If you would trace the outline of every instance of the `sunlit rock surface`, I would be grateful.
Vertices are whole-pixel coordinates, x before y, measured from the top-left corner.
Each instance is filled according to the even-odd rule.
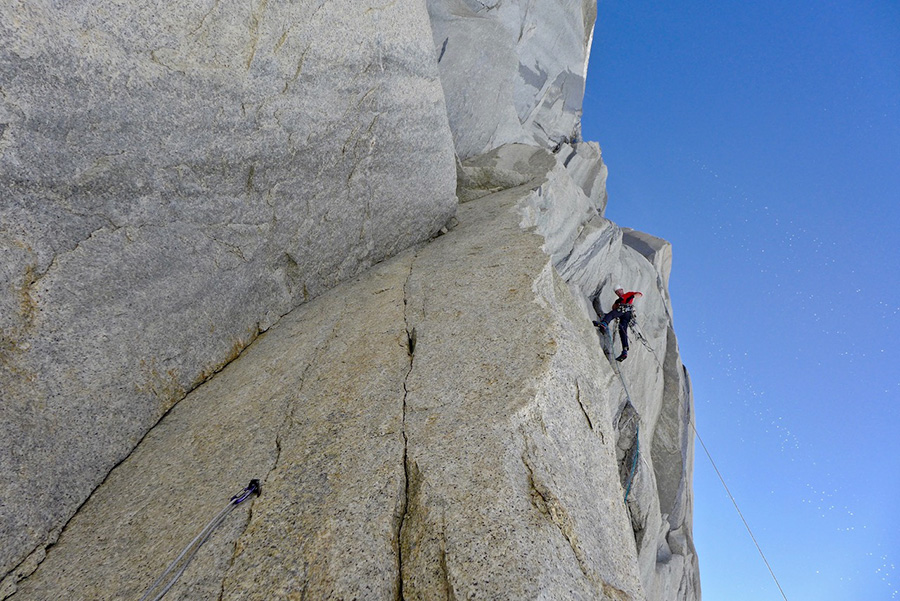
[[[574,187],[558,164],[523,205],[523,226],[532,226],[545,237],[544,251],[551,256],[553,265],[570,286],[585,315],[593,319],[611,309],[617,287],[640,291],[645,295],[637,301],[635,328],[631,331],[629,358],[623,363],[609,362],[618,375],[619,401],[610,409],[616,434],[621,483],[629,492],[627,502],[640,559],[641,579],[648,599],[700,599],[699,565],[692,537],[693,491],[693,401],[688,373],[682,364],[673,327],[671,302],[667,287],[671,266],[671,244],[642,232],[624,229],[599,216],[600,209]],[[613,349],[607,349],[612,358],[622,348],[617,340]],[[494,154],[502,157],[507,149],[502,148]]]
[[[551,148],[580,137],[580,121],[587,66],[597,8],[596,0],[487,0],[427,0],[438,60],[447,103],[448,115],[458,153],[464,160],[505,144],[519,142]]]
[[[40,568],[22,584],[14,599],[138,597],[224,501],[253,476],[263,479],[263,495],[235,513],[198,556],[169,595],[181,599],[361,598],[450,598],[698,599],[696,560],[690,536],[690,394],[653,263],[626,245],[617,226],[594,215],[577,227],[555,213],[591,204],[571,197],[572,187],[555,156],[540,149],[524,160],[522,147],[511,147],[529,183],[489,194],[460,207],[457,227],[431,243],[391,259],[290,313],[224,370],[183,400],[114,472],[69,525]],[[568,260],[590,253],[614,266],[607,279],[626,279],[643,292],[640,326],[649,346],[634,344],[631,358],[620,366],[607,360],[591,322],[593,297],[561,278]],[[563,253],[597,237],[578,233],[612,232],[591,250]],[[599,304],[607,303],[609,286],[601,283]],[[502,160],[506,148],[479,163]]]
[[[521,205],[522,226],[535,228],[544,238],[543,248],[562,277],[568,283],[585,316],[595,317],[611,309],[615,287],[641,291],[645,294],[638,302],[636,328],[631,334],[629,359],[621,365],[614,364],[623,396],[611,410],[616,430],[622,485],[629,490],[628,505],[640,557],[642,581],[649,599],[696,599],[700,596],[699,569],[692,539],[693,402],[687,372],[681,364],[671,318],[672,310],[667,286],[671,265],[671,247],[667,242],[644,233],[622,228],[600,216],[604,204],[588,197],[581,186],[576,185],[564,167],[568,154],[559,151],[554,165],[545,151],[512,145],[463,163],[463,179],[493,190],[505,183],[527,182],[534,190]],[[497,177],[490,177],[491,166],[496,166]],[[593,169],[605,178],[605,167]],[[519,169],[518,179],[509,174]]]
[[[637,555],[619,481],[612,414],[620,394],[613,371],[600,352],[592,327],[541,249],[542,238],[520,229],[521,201],[535,193],[522,186],[462,206],[457,228],[426,246],[386,262],[297,309],[260,338],[236,361],[181,402],[115,471],[70,524],[37,572],[23,583],[14,599],[138,597],[232,491],[254,476],[263,479],[263,492],[248,511],[240,508],[202,551],[169,595],[184,599],[231,599],[316,598],[405,599],[458,598],[521,599],[529,598],[642,599]]]
[[[250,478],[262,479],[263,493],[237,508],[206,543],[166,598],[176,599],[576,599],[693,601],[701,596],[691,533],[692,405],[689,380],[678,354],[667,287],[672,258],[669,243],[605,220],[607,171],[598,145],[579,140],[580,97],[594,14],[594,2],[427,2],[409,0],[366,7],[351,0],[238,3],[211,0],[200,4],[21,4],[0,7],[0,182],[2,431],[0,599],[137,599],[178,553]],[[643,291],[628,361],[616,364],[589,321],[610,308],[617,286]],[[463,202],[449,231],[431,241],[456,211],[455,191]]]
[[[3,390],[0,411],[0,576],[17,566],[37,547],[37,555],[114,465],[123,459],[160,416],[292,308],[373,264],[438,232],[456,210],[454,155],[425,4],[416,0],[367,5],[351,0],[157,2],[104,2],[5,2],[0,7],[0,271],[0,384]]]

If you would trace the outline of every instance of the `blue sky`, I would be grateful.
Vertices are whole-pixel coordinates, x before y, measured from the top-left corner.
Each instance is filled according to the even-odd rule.
[[[877,601],[900,599],[900,236],[900,1],[779,1],[731,2],[601,0],[589,70],[583,121],[583,138],[600,142],[609,171],[607,217],[673,242],[674,264],[671,286],[680,348],[693,380],[698,428],[790,601]],[[695,535],[705,601],[756,601],[783,598],[698,443],[695,464]]]

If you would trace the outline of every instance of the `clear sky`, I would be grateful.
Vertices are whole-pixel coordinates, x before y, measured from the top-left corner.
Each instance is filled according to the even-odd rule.
[[[671,284],[680,349],[693,380],[698,428],[790,601],[880,601],[900,598],[900,272],[900,0],[796,1],[601,0],[588,76],[583,123],[584,139],[599,141],[609,170],[609,219],[671,240],[675,259]],[[694,531],[705,601],[757,601],[783,598],[700,446],[696,443]]]

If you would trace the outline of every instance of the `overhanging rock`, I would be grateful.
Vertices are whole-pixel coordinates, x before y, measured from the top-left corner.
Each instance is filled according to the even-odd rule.
[[[681,362],[673,327],[671,303],[667,287],[672,249],[666,241],[629,229],[623,229],[600,216],[601,207],[585,193],[586,188],[572,179],[565,165],[569,152],[555,152],[556,165],[547,163],[548,152],[535,149],[532,155],[514,144],[463,163],[463,172],[473,180],[496,185],[489,175],[489,165],[497,165],[504,181],[516,181],[508,172],[512,164],[522,171],[519,177],[532,190],[519,204],[523,227],[531,227],[544,238],[543,248],[563,280],[567,282],[585,319],[595,319],[600,312],[609,311],[615,296],[612,291],[619,286],[645,293],[638,303],[637,329],[631,333],[631,351],[627,362],[615,368],[619,377],[613,386],[619,390],[618,401],[610,408],[617,434],[617,446],[623,485],[631,485],[628,505],[640,559],[641,579],[648,598],[687,600],[699,599],[700,591],[698,563],[692,540],[693,402],[688,375]],[[633,482],[626,482],[636,449],[640,450]],[[605,171],[597,167],[590,170],[605,178]]]
[[[524,143],[548,149],[580,138],[580,121],[588,60],[597,8],[596,0],[488,0],[427,0],[451,128],[459,157],[467,159],[508,143]]]

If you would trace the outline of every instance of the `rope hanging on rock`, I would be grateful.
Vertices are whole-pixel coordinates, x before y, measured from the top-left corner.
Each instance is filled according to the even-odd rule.
[[[183,573],[201,546],[206,542],[217,527],[222,524],[230,512],[236,507],[248,499],[253,494],[260,494],[260,483],[258,479],[253,479],[241,492],[231,497],[228,503],[200,532],[184,549],[148,589],[139,600],[144,601],[150,599],[150,595],[162,584],[166,577],[178,569],[156,596],[152,597],[152,601],[158,601],[164,597]]]
[[[647,339],[644,336],[637,323],[636,317],[630,321],[629,326],[635,336],[652,355],[661,369],[662,369],[662,364],[659,360],[654,350]]]
[[[626,482],[626,490],[624,500],[626,503],[630,492],[637,466],[640,454],[639,441],[639,433],[640,419],[639,415],[635,412],[638,419],[635,436],[635,451],[629,476]],[[620,368],[618,361],[609,361],[618,375],[624,390],[628,404],[634,407],[627,384]],[[607,329],[605,335],[601,330],[601,334],[605,337],[611,350],[613,346],[615,333],[612,329]]]
[[[635,449],[630,473],[627,480],[627,484],[624,499],[626,503],[631,489],[637,466],[640,453],[639,440],[639,422],[637,423],[635,435]]]
[[[700,443],[726,492],[733,504],[784,600],[788,601],[785,593],[750,527],[728,487],[712,456],[699,434],[693,420],[689,419],[688,421],[697,439]],[[626,503],[632,486],[639,455],[639,421],[636,430],[635,443],[636,447],[631,472],[628,478],[625,496]],[[629,326],[641,342],[651,353],[662,370],[662,365],[649,343],[643,335],[633,317]],[[628,401],[633,406],[625,380],[618,363],[611,361],[613,366],[621,381]],[[614,343],[614,331],[607,330],[605,337],[611,350]]]

